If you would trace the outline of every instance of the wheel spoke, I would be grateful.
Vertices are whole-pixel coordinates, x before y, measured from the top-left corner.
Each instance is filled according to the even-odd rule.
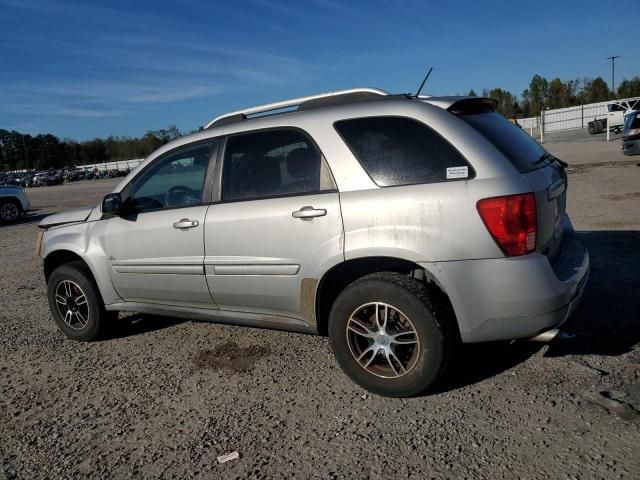
[[[79,306],[83,305],[87,303],[87,300],[85,296],[83,295],[79,295],[75,300],[76,305]]]
[[[368,338],[372,338],[376,335],[372,330],[363,323],[356,319],[352,317],[349,322],[347,328],[351,331],[361,336]],[[364,331],[360,331],[355,329],[352,324],[354,324],[358,327]]]
[[[66,298],[61,295],[56,293],[55,298],[56,298],[56,302],[64,306],[66,306],[67,302]]]
[[[81,315],[79,311],[76,311],[75,314],[80,323],[82,327],[86,326],[87,322],[87,318],[86,320],[85,317]]]
[[[71,297],[72,295],[71,290],[71,286],[70,282],[65,281],[63,285],[64,285],[65,293],[67,297]]]
[[[417,337],[414,331],[405,331],[394,335],[392,337],[391,343],[394,344],[404,345],[417,344]],[[407,339],[399,338],[406,336],[411,334],[414,338]]]
[[[402,374],[406,373],[405,367],[402,364],[395,354],[391,349],[385,349],[385,356],[389,365],[390,365],[396,376],[400,376]],[[399,371],[394,364],[394,360],[400,368]]]
[[[379,330],[384,331],[386,327],[387,319],[388,306],[384,303],[384,308],[383,317],[381,321],[380,314],[380,303],[376,303],[375,306],[375,312],[376,324]]]
[[[363,351],[361,355],[357,358],[358,363],[360,363],[364,368],[368,367],[376,356],[377,354],[377,350],[372,347],[374,346],[369,346],[368,348]],[[371,352],[373,352],[371,356],[367,362],[363,364],[362,361],[366,355],[370,353]]]
[[[71,310],[67,310],[65,313],[64,318],[65,323],[70,326],[71,326],[71,322],[73,313],[72,312]]]

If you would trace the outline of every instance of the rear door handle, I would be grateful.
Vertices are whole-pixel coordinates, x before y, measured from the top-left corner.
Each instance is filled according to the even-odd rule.
[[[173,228],[183,230],[196,227],[200,224],[197,220],[192,220],[185,218],[184,218],[179,221],[174,223],[173,224]]]
[[[292,217],[304,220],[311,220],[316,217],[325,216],[327,213],[326,209],[316,209],[311,206],[304,206],[299,210],[292,212]]]

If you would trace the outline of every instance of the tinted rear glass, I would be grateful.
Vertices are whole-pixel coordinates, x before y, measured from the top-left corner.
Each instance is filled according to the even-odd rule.
[[[521,173],[527,172],[544,166],[545,162],[540,160],[546,153],[543,147],[531,137],[521,128],[515,125],[499,114],[491,112],[492,113],[475,113],[458,115],[458,116],[491,142]]]
[[[400,117],[368,117],[335,122],[335,127],[365,170],[378,186],[395,186],[439,182],[455,179],[466,179],[472,176],[472,171],[460,153],[439,134],[424,124],[408,118]]]

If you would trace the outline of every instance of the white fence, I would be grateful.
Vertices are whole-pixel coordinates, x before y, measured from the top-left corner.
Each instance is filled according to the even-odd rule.
[[[548,132],[577,129],[587,127],[588,122],[598,119],[606,119],[607,115],[607,105],[612,102],[608,101],[558,109],[543,111],[543,118],[544,132]]]
[[[92,171],[96,169],[101,171],[114,169],[117,170],[129,168],[129,169],[133,169],[139,165],[145,158],[138,158],[140,159],[121,160],[117,161],[113,161],[102,163],[92,164],[77,166],[75,170],[86,171]]]
[[[597,119],[607,119],[607,107],[612,101],[601,102],[544,111],[541,116],[535,117],[522,118],[517,120],[518,124],[528,131],[539,127],[542,122],[544,133],[556,131],[579,129],[588,127],[588,122]],[[615,102],[622,102],[626,101],[632,104],[639,99],[636,97],[617,100]]]

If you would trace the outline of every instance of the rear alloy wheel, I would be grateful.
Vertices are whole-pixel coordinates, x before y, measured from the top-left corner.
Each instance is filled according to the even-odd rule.
[[[385,303],[375,302],[363,305],[354,311],[347,322],[346,335],[350,352],[363,369],[374,375],[384,378],[396,378],[407,374],[415,367],[420,351],[420,342],[415,328],[409,318],[397,308]]]
[[[0,221],[8,223],[16,221],[20,215],[20,208],[16,202],[12,200],[6,200],[4,201],[0,201]]]
[[[394,397],[407,397],[422,393],[435,383],[443,373],[456,338],[451,328],[452,323],[443,318],[434,307],[425,284],[407,275],[390,272],[382,272],[365,276],[344,289],[333,304],[329,320],[329,336],[338,364],[350,378],[364,388],[376,394]]]

